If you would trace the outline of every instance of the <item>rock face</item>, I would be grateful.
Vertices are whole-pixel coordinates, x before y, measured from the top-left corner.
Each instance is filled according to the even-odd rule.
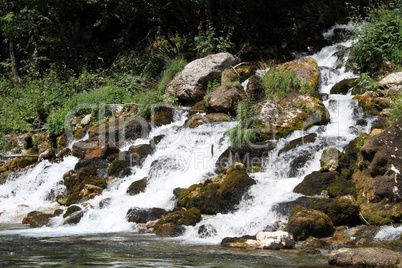
[[[261,99],[265,97],[265,89],[260,77],[255,75],[254,75],[249,78],[249,82],[247,85],[247,90],[246,90],[248,97],[256,101]]]
[[[398,253],[388,249],[382,248],[377,248],[343,248],[333,251],[330,256],[328,260],[328,264],[333,265],[345,267],[399,267],[402,262],[402,256]]]
[[[204,214],[226,213],[233,210],[240,201],[243,195],[251,185],[255,184],[255,181],[249,177],[242,164],[232,166],[220,175],[218,177],[209,179],[202,184],[194,184],[182,192],[178,199],[177,204],[178,206],[187,208],[196,207]]]
[[[230,53],[217,53],[219,54],[210,55],[200,59],[195,60],[186,65],[183,71],[176,75],[171,82],[167,85],[166,92],[166,96],[175,96],[183,101],[198,101],[202,99],[206,92],[207,85],[208,81],[220,78],[222,71],[235,63],[235,59]]]
[[[311,236],[318,238],[327,237],[332,235],[334,231],[333,224],[328,216],[322,212],[315,210],[296,207],[292,216],[291,216],[285,229],[287,231],[293,235],[296,241],[304,240]]]
[[[358,168],[353,175],[353,179],[356,185],[357,196],[359,200],[363,200],[361,204],[361,211],[363,215],[369,222],[377,224],[385,224],[391,222],[399,222],[402,218],[402,150],[402,119],[400,119],[384,131],[376,135],[369,136],[360,151],[357,164]]]

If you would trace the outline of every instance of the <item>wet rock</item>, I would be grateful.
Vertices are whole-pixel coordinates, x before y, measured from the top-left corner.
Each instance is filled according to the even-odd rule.
[[[328,263],[332,265],[348,267],[398,267],[402,262],[402,256],[398,253],[388,249],[376,247],[372,248],[343,248],[333,251],[328,259]]]
[[[150,146],[153,147],[159,144],[161,140],[166,136],[164,135],[160,135],[153,137],[150,141]]]
[[[147,187],[148,182],[148,178],[143,178],[143,179],[136,181],[135,181],[131,184],[127,190],[127,194],[131,196],[136,195],[142,192],[144,192],[146,187]]]
[[[202,115],[196,114],[191,116],[190,118],[186,120],[185,125],[185,127],[194,128],[204,124],[220,122],[226,122],[230,121],[230,117],[226,114],[222,113],[210,113],[212,114]]]
[[[322,212],[315,210],[296,207],[294,210],[293,214],[289,219],[288,223],[285,229],[287,231],[293,235],[296,241],[304,240],[311,236],[318,238],[327,237],[332,235],[334,231],[333,223],[327,215]]]
[[[202,101],[199,101],[193,105],[190,112],[189,111],[190,116],[191,116],[200,112],[202,113],[207,111],[206,108],[204,100],[200,100]]]
[[[318,238],[312,237],[308,237],[303,243],[301,247],[301,252],[303,252],[309,254],[318,254],[324,249],[327,244],[325,241]]]
[[[131,165],[134,166],[142,166],[142,165],[147,157],[154,152],[154,147],[149,144],[139,144],[141,145],[132,146],[128,149],[131,153],[132,161]]]
[[[43,160],[54,160],[52,159],[56,158],[55,151],[55,149],[47,149],[47,150],[41,153],[38,158],[38,162],[39,162]]]
[[[21,137],[22,148],[26,150],[33,147],[33,140],[30,134],[28,133],[24,134]]]
[[[254,75],[249,78],[249,81],[247,85],[247,90],[246,90],[248,97],[256,101],[261,99],[265,97],[265,89],[261,79],[259,76]]]
[[[193,61],[186,65],[183,71],[176,75],[170,83],[167,86],[165,95],[169,97],[175,96],[182,101],[200,101],[206,93],[207,85],[208,81],[220,78],[222,71],[229,67],[235,63],[235,59],[230,53],[218,53],[199,59]]]
[[[165,106],[163,106],[159,108],[151,115],[151,120],[155,125],[159,126],[163,125],[167,125],[173,122],[173,108]]]
[[[113,199],[110,198],[106,198],[102,199],[99,203],[99,208],[102,209],[107,207],[111,204],[111,200]]]
[[[310,134],[309,134],[297,139],[295,139],[286,144],[280,151],[279,149],[278,156],[279,156],[283,153],[284,153],[291,150],[304,144],[311,143],[315,142],[317,135],[316,133],[312,133]]]
[[[346,41],[349,40],[351,34],[349,29],[343,28],[336,28],[335,30],[334,28],[334,33],[332,38],[331,39],[332,42],[337,43],[341,43]]]
[[[167,211],[163,209],[159,208],[153,208],[147,209],[135,207],[128,210],[127,215],[126,213],[126,218],[128,222],[143,223],[148,223],[146,222],[157,220],[167,213]]]
[[[325,190],[327,191],[330,197],[333,197],[345,195],[350,195],[354,196],[356,194],[356,190],[352,181],[345,179],[339,172],[335,171],[325,172],[315,171],[305,177],[302,182],[295,187],[293,191],[296,193],[299,193],[310,196],[319,195]]]
[[[372,135],[368,137],[360,151],[357,164],[358,168],[353,175],[353,180],[356,185],[357,196],[361,203],[361,211],[363,216],[371,223],[383,225],[392,222],[399,222],[402,218],[402,177],[401,173],[402,169],[402,153],[400,149],[402,145],[402,119],[400,119],[384,131],[376,135]]]
[[[198,230],[198,234],[201,238],[205,238],[214,237],[217,235],[217,231],[214,226],[213,226],[210,224],[204,224],[200,226]]]
[[[252,248],[256,248],[256,242],[255,244],[256,238],[256,236],[246,235],[245,236],[239,237],[228,237],[224,238],[221,242],[221,246],[230,247],[235,247]],[[247,243],[247,241],[249,241],[252,243]]]
[[[68,207],[66,211],[63,216],[63,218],[67,218],[68,217],[74,213],[78,211],[81,211],[82,210],[79,206],[73,205],[69,207]]]
[[[166,237],[174,237],[182,235],[184,233],[185,229],[183,225],[190,225],[195,226],[201,219],[201,211],[194,207],[187,210],[183,209],[171,212],[165,215],[155,224],[154,229],[154,233],[159,236]]]
[[[71,150],[70,148],[66,148],[62,150],[57,154],[56,158],[58,159],[62,159],[60,160],[65,159],[63,158],[71,155]]]
[[[37,227],[49,226],[50,224],[50,219],[55,216],[54,215],[37,211],[33,211],[29,213],[28,213],[26,217],[23,219],[22,223],[24,224],[28,224],[32,227],[38,228]]]
[[[85,184],[83,188],[80,193],[83,199],[87,200],[92,199],[96,196],[101,194],[103,190],[103,188],[93,185],[89,184]]]
[[[352,99],[357,100],[358,100],[360,106],[364,108],[364,110],[372,112],[375,115],[379,115],[382,111],[390,106],[391,102],[392,102],[391,97],[381,97],[379,93],[376,93],[371,91],[367,91],[362,95],[356,96]]]
[[[196,207],[204,214],[226,213],[233,210],[240,201],[242,197],[251,185],[255,184],[254,180],[250,178],[244,169],[240,170],[234,169],[234,167],[230,167],[226,171],[217,177],[209,179],[202,184],[194,184],[182,192],[177,202],[178,206],[187,208]]]
[[[36,163],[38,159],[37,157],[24,157],[22,158],[17,158],[10,161],[5,164],[4,164],[2,168],[3,168],[5,172],[6,170],[16,172],[14,171],[19,171],[24,168]]]
[[[75,211],[77,212],[73,212],[70,216],[66,217],[64,221],[63,222],[64,225],[74,225],[79,223],[84,215],[84,212],[82,211]]]
[[[311,160],[313,156],[312,156],[311,152],[308,152],[304,151],[299,153],[301,154],[295,158],[290,162],[289,166],[289,170],[288,177],[297,177],[300,171],[305,165],[307,162],[307,161]]]
[[[59,204],[64,206],[65,205],[66,205],[68,199],[68,195],[59,195],[57,196],[56,197],[56,202]]]
[[[359,93],[361,89],[362,88],[358,86],[359,80],[355,78],[350,78],[352,79],[345,79],[337,83],[331,88],[330,93],[333,94],[341,94],[345,95],[351,90],[352,90],[354,94]]]
[[[107,143],[100,143],[98,138],[96,137],[91,139],[74,143],[74,144],[72,148],[72,155],[78,157],[78,158],[87,160],[94,159],[106,159],[108,155],[114,154],[119,152],[119,150],[115,145]]]
[[[108,173],[110,176],[114,176],[122,178],[123,177],[128,176],[132,174],[131,170],[132,162],[133,164],[132,158],[132,154],[129,152],[120,152],[112,162],[109,167],[108,169]]]
[[[282,231],[278,231],[274,232],[261,232],[256,235],[256,239],[258,244],[260,244],[262,248],[267,249],[279,250],[280,249],[289,249],[294,247],[295,243],[293,236],[289,233]]]
[[[266,160],[269,154],[276,146],[274,142],[267,141],[267,142],[251,144],[243,146],[235,147],[231,146],[222,153],[219,157],[216,163],[217,170],[221,172],[227,168],[231,165],[237,162],[242,163],[247,168],[257,166],[262,166],[264,160]]]

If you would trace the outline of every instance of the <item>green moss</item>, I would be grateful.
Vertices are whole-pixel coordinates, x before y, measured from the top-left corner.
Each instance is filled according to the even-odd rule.
[[[72,214],[77,211],[81,211],[82,210],[79,206],[73,205],[74,206],[70,206],[66,211],[63,216],[63,218],[66,218]]]
[[[127,193],[130,195],[136,195],[140,193],[145,191],[145,189],[147,186],[148,182],[146,178],[139,180],[132,183],[127,190]]]

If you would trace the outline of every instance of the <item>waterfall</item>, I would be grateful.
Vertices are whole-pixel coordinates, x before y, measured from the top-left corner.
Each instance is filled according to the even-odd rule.
[[[340,46],[347,46],[351,43],[343,43],[326,47],[313,56],[320,67],[321,75],[319,87],[321,93],[330,94],[324,103],[330,112],[331,122],[325,126],[315,126],[306,131],[295,131],[288,138],[275,141],[277,146],[264,161],[262,172],[249,174],[256,181],[233,213],[203,216],[203,220],[194,227],[188,227],[183,237],[179,238],[189,242],[218,244],[225,237],[231,236],[254,235],[279,221],[286,222],[287,218],[272,209],[275,204],[293,200],[302,195],[293,193],[294,187],[301,182],[306,175],[320,168],[319,161],[322,151],[330,146],[334,146],[341,150],[361,132],[369,132],[371,123],[364,127],[355,125],[356,120],[363,116],[363,112],[351,95],[332,95],[328,92],[334,84],[346,78],[355,77],[343,68],[337,68],[339,61],[337,54]],[[53,226],[29,231],[35,235],[47,233],[62,235],[70,235],[86,233],[133,232],[138,230],[136,223],[128,223],[125,217],[128,210],[133,207],[149,208],[154,207],[173,209],[175,205],[172,192],[176,187],[185,188],[215,176],[215,163],[220,155],[230,144],[223,134],[237,122],[205,124],[193,129],[182,127],[189,114],[182,111],[176,113],[175,121],[168,125],[154,128],[147,139],[140,139],[126,145],[122,150],[126,150],[132,145],[147,143],[156,135],[165,135],[160,143],[156,145],[155,152],[147,158],[141,167],[132,167],[132,175],[111,181],[101,195],[82,204],[86,214],[76,226],[63,226],[61,216],[53,218]],[[10,179],[0,187],[0,223],[11,222],[19,222],[31,210],[52,211],[58,207],[53,197],[66,191],[62,184],[64,173],[74,168],[79,159],[71,156],[65,158],[62,162],[53,164],[44,161],[25,173]],[[317,141],[302,146],[278,156],[278,152],[287,142],[310,133],[317,133]],[[150,180],[144,192],[130,197],[126,192],[131,183],[146,177]],[[304,167],[291,175],[289,163],[297,156],[308,153],[309,159]],[[200,238],[197,232],[200,225],[212,225],[216,230],[216,236],[209,238]],[[210,149],[213,144],[213,155]]]

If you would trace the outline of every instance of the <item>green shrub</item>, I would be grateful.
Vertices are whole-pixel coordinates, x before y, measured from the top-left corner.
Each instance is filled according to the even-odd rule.
[[[231,29],[226,33],[222,30],[218,36],[214,27],[209,24],[207,28],[204,32],[199,26],[199,35],[194,37],[194,43],[196,44],[195,51],[199,53],[202,56],[214,53],[223,52],[228,52],[235,45],[231,41],[232,35],[233,33]]]
[[[362,73],[366,72],[372,75],[377,73],[383,60],[391,61],[398,65],[402,65],[402,18],[400,10],[396,9],[394,10],[381,10],[378,12],[373,14],[367,19],[368,23],[355,27],[355,37],[359,40],[352,45],[352,46],[348,64],[354,72]]]
[[[286,72],[282,72],[272,69],[265,74],[262,78],[266,93],[266,96],[271,99],[278,97],[279,99],[288,97],[290,93],[294,90],[299,90],[302,88],[303,92],[308,92],[307,88],[308,84],[306,85],[302,84],[300,80],[292,73]],[[311,89],[308,91],[311,92]]]
[[[399,95],[394,98],[392,103],[390,107],[390,119],[392,120],[396,120],[402,117],[402,96],[400,95]]]
[[[132,98],[133,102],[138,104],[140,110],[143,117],[148,118],[151,116],[152,112],[156,112],[159,108],[160,107],[164,105],[163,102],[164,104],[165,99],[162,92],[158,90],[148,90],[150,91],[145,91],[136,95]]]

